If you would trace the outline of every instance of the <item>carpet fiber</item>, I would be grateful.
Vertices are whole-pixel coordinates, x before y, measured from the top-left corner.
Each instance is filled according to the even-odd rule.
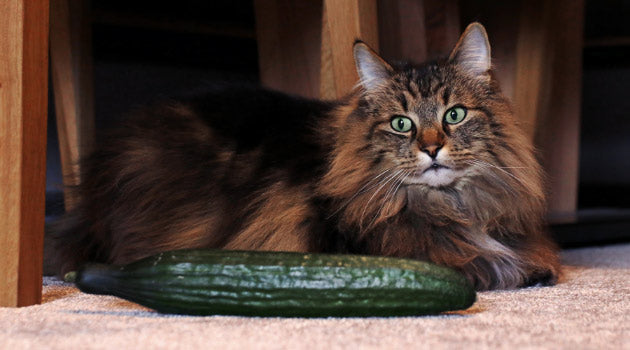
[[[564,276],[560,284],[550,287],[479,293],[477,304],[465,312],[438,316],[397,318],[301,319],[228,317],[194,317],[162,315],[114,297],[86,295],[66,284],[50,278],[44,280],[43,304],[24,308],[0,308],[0,349],[175,349],[179,348],[256,349],[310,348],[321,349],[441,349],[630,349],[630,244],[568,250],[563,252]]]

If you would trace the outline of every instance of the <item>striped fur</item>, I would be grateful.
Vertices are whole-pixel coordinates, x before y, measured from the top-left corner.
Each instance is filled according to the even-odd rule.
[[[521,131],[509,105],[487,70],[480,69],[480,58],[475,55],[475,45],[488,43],[482,26],[473,23],[449,58],[417,65],[405,64],[392,67],[361,43],[354,47],[358,67],[365,82],[344,100],[331,102],[313,101],[253,87],[227,86],[215,87],[203,95],[170,101],[136,112],[124,127],[112,132],[83,165],[85,180],[76,190],[82,202],[58,223],[53,233],[61,273],[87,261],[125,263],[168,249],[191,248],[215,248],[350,253],[395,256],[423,259],[453,267],[464,273],[478,289],[511,288],[538,283],[555,283],[559,272],[555,248],[544,233],[543,220],[545,198],[541,181],[542,174],[530,143]],[[444,123],[444,113],[455,105],[467,108],[467,117],[459,124]],[[405,134],[392,129],[391,121],[394,116],[405,116],[413,122],[413,129]],[[463,62],[461,57],[473,57],[475,62]],[[465,55],[457,54],[460,47],[468,49]]]

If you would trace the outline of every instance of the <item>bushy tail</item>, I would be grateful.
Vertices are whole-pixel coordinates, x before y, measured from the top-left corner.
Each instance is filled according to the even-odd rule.
[[[85,217],[81,212],[81,208],[79,207],[65,214],[59,219],[53,223],[46,226],[44,245],[44,273],[48,275],[57,275],[62,276],[67,272],[76,270],[79,266],[88,261],[99,261],[98,255],[100,243],[95,241],[95,237],[90,234],[90,226]]]

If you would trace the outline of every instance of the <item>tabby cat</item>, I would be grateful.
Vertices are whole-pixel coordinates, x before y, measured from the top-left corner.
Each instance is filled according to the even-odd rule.
[[[354,55],[360,81],[354,92],[344,100],[328,102],[310,100],[254,87],[228,86],[213,87],[203,95],[165,102],[138,112],[124,127],[114,130],[83,165],[83,182],[76,190],[81,202],[60,221],[54,235],[62,273],[88,261],[122,264],[169,249],[204,248],[368,254],[423,259],[460,270],[479,290],[555,283],[560,269],[554,246],[544,233],[545,196],[541,184],[541,171],[528,141],[491,74],[490,48],[484,27],[476,22],[467,28],[449,57],[419,65],[405,64],[389,65],[361,41],[354,44]]]

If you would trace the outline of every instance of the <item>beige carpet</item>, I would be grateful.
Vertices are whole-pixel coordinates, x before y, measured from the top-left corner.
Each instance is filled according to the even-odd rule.
[[[563,253],[565,276],[561,284],[554,287],[480,293],[477,303],[468,311],[457,314],[426,317],[353,319],[294,319],[219,317],[190,317],[161,315],[117,298],[87,295],[58,281],[48,279],[44,281],[44,304],[20,309],[0,308],[0,349],[232,349],[294,349],[298,348],[333,349],[550,349],[630,349],[630,244],[612,246],[570,250]]]

